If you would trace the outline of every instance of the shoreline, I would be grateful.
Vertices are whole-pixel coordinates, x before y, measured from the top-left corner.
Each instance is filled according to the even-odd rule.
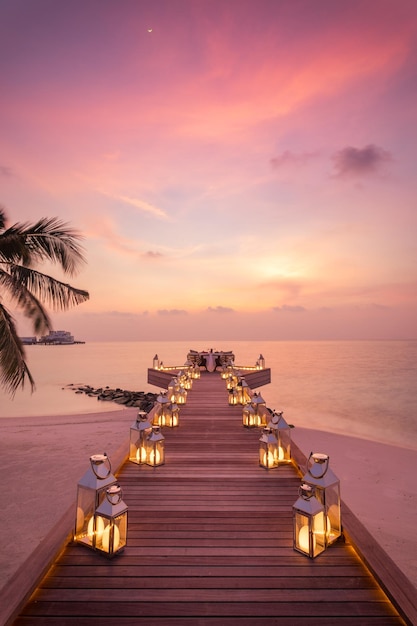
[[[0,451],[2,456],[4,484],[8,494],[2,507],[0,542],[0,598],[2,589],[61,518],[63,513],[75,503],[77,483],[88,467],[89,457],[93,454],[106,452],[110,458],[126,444],[126,455],[130,426],[138,413],[136,408],[118,408],[113,411],[66,415],[45,416],[34,423],[33,417],[15,418],[1,418],[0,423]],[[417,485],[413,471],[417,464],[417,451],[349,436],[299,427],[295,427],[292,432],[293,442],[308,456],[310,452],[324,452],[330,456],[330,466],[340,480],[342,499],[417,589],[417,539],[415,535],[415,520],[417,513]]]

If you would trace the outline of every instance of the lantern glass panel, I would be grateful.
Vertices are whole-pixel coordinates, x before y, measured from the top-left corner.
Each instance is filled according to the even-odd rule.
[[[106,498],[97,510],[94,519],[93,548],[105,554],[106,556],[111,557],[123,550],[126,544],[127,532],[127,505],[123,502],[121,489],[117,484],[106,491]]]
[[[303,478],[304,482],[312,487],[315,491],[315,496],[324,507],[325,511],[326,529],[326,541],[328,545],[337,540],[341,535],[341,514],[340,491],[340,482],[329,466],[329,459],[328,455],[319,453],[311,453],[309,459],[308,471]]]
[[[243,425],[244,427],[249,428],[257,427],[257,417],[253,408],[250,404],[248,404],[244,407],[242,417]]]
[[[311,516],[301,511],[295,511],[294,520],[294,548],[312,558],[314,558],[323,552],[326,546],[325,541],[325,525],[323,510]]]
[[[104,499],[106,493],[106,489],[118,482],[115,477],[111,472],[111,466],[107,455],[93,455],[90,459],[90,467],[80,480],[77,486],[77,498],[74,540],[91,546],[92,538],[92,521],[95,512]]]
[[[112,556],[118,552],[122,551],[126,545],[127,531],[127,515],[124,513],[113,518],[108,518],[97,514],[95,518],[96,528],[100,530],[96,533],[95,548],[105,553],[109,556]]]
[[[165,453],[164,442],[165,438],[160,431],[159,427],[153,426],[152,432],[149,436],[147,440],[147,459],[146,463],[151,466],[157,466],[161,465],[165,463]]]
[[[265,428],[262,435],[260,439],[259,458],[259,464],[266,469],[270,469],[278,467],[278,453],[277,440],[273,433],[271,429]]]
[[[146,462],[146,439],[149,435],[151,431],[151,425],[147,418],[147,414],[144,412],[139,412],[137,419],[132,425],[130,429],[129,461],[133,462],[137,464],[142,464]]]

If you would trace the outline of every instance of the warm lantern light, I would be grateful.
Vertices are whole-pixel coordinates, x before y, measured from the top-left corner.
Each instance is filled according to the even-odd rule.
[[[97,510],[94,517],[94,523],[93,548],[109,557],[113,557],[125,548],[127,536],[127,507],[122,498],[122,491],[119,485],[114,485],[106,490],[106,497],[100,505]]]
[[[260,355],[257,362],[257,368],[260,369],[265,369],[265,360],[262,354],[260,354]]]
[[[293,506],[293,545],[294,549],[312,558],[314,558],[324,551],[326,546],[325,535],[323,531],[325,526],[324,515],[324,508],[314,495],[313,489],[308,485],[302,484],[299,490],[299,497]]]
[[[259,440],[260,444],[259,451],[259,464],[266,469],[270,469],[278,467],[278,453],[277,440],[275,436],[270,428],[267,427],[263,429],[263,432]]]
[[[75,524],[74,541],[92,547],[95,532],[93,519],[95,512],[105,497],[106,489],[117,483],[115,476],[111,472],[111,464],[109,459],[106,454],[98,454],[90,457],[90,467],[78,483],[77,492],[76,519]]]
[[[187,391],[183,386],[180,386],[180,387],[174,398],[173,402],[175,402],[180,405],[182,405],[186,404],[188,392]]]
[[[156,353],[153,359],[153,368],[155,369],[159,369],[159,358],[157,354]]]
[[[307,472],[303,478],[303,481],[314,489],[316,497],[323,506],[325,511],[326,531],[326,545],[329,545],[338,539],[341,535],[341,517],[340,482],[329,466],[329,456],[326,454],[311,452],[308,461],[307,468]]]
[[[155,410],[153,416],[152,424],[163,427],[166,423],[166,416],[168,412],[167,408],[170,402],[167,396],[162,392],[157,396]]]
[[[278,413],[274,412],[268,425],[272,430],[277,438],[278,456],[279,463],[291,463],[291,428],[283,417],[283,412]]]
[[[254,409],[255,410],[257,426],[262,427],[267,426],[269,420],[270,414],[266,407],[266,403],[260,393],[255,392],[251,398],[250,402]]]
[[[152,430],[149,436],[146,441],[147,458],[146,463],[151,466],[157,466],[161,465],[165,463],[165,456],[164,441],[165,439],[160,430],[160,426],[152,426]]]
[[[257,427],[257,417],[254,409],[252,405],[247,403],[243,410],[242,418],[244,427],[249,428]]]
[[[238,403],[238,394],[236,389],[234,387],[233,389],[229,389],[228,400],[228,404],[231,406],[237,405]]]
[[[172,378],[168,385],[167,394],[168,400],[171,402],[176,402],[176,395],[180,387],[180,384],[178,378]]]
[[[249,386],[244,377],[242,377],[239,381],[236,387],[236,389],[238,393],[238,403],[244,405],[251,401],[250,389]]]
[[[131,425],[130,430],[129,462],[130,461],[137,464],[144,464],[146,461],[146,440],[150,433],[152,428],[151,423],[149,422],[147,413],[143,411],[139,411],[135,422]]]
[[[179,419],[180,409],[176,403],[168,403],[165,408],[165,426],[172,428],[179,426]]]

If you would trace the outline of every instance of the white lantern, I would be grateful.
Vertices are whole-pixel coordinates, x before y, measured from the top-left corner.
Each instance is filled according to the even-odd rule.
[[[329,466],[329,456],[326,454],[311,452],[307,464],[307,473],[303,476],[303,481],[314,489],[316,498],[323,504],[325,511],[326,533],[326,545],[330,545],[341,536],[341,511],[340,488],[340,482]]]
[[[233,406],[238,404],[238,394],[236,389],[234,388],[230,389],[229,388],[228,403],[231,406]]]
[[[94,515],[96,510],[105,497],[106,489],[118,482],[115,477],[111,472],[111,465],[110,460],[106,454],[98,454],[90,457],[90,467],[78,483],[77,492],[76,519],[75,524],[74,541],[85,545],[92,548]]]
[[[152,428],[152,426],[148,419],[148,414],[143,411],[139,411],[136,419],[130,428],[130,438],[129,457],[129,461],[138,464],[146,463],[146,440],[150,433]]]
[[[257,364],[258,369],[265,369],[265,360],[262,354],[260,354],[260,355],[257,362],[258,366]]]
[[[146,441],[147,455],[146,464],[155,467],[161,465],[165,463],[165,453],[164,442],[165,438],[162,434],[159,426],[153,426],[152,431]]]
[[[165,426],[172,428],[179,426],[179,419],[180,409],[176,403],[168,403],[165,408]]]
[[[314,559],[326,549],[324,507],[314,495],[313,489],[309,485],[301,484],[299,491],[299,497],[293,506],[293,546],[294,550],[298,551]]]
[[[291,463],[291,428],[283,417],[283,412],[278,413],[274,412],[268,425],[272,430],[277,438],[278,452],[278,459],[279,463]]]
[[[187,391],[183,386],[180,386],[172,401],[180,405],[182,405],[186,404],[188,392]]]
[[[269,420],[270,413],[266,407],[266,403],[260,393],[255,392],[252,397],[250,402],[254,409],[255,410],[257,426],[262,427],[266,427]]]
[[[259,451],[259,462],[260,466],[265,468],[270,469],[278,467],[278,455],[277,440],[275,436],[270,428],[267,427],[263,429],[263,432],[259,440],[260,444]]]
[[[114,485],[106,490],[106,497],[97,509],[94,517],[93,548],[111,558],[122,551],[126,545],[127,535],[127,507],[122,498],[122,491],[119,485]]]
[[[244,377],[243,376],[237,386],[239,404],[245,405],[246,404],[251,401],[251,397],[249,391],[250,390],[249,386]]]
[[[155,409],[153,416],[152,424],[154,425],[163,427],[166,423],[166,413],[168,412],[167,408],[170,402],[168,398],[164,393],[160,393],[157,397]]]
[[[156,353],[153,359],[153,368],[155,369],[159,369],[159,359],[157,354]]]
[[[252,405],[247,403],[243,409],[242,419],[244,427],[249,428],[257,427],[257,417],[254,409]]]

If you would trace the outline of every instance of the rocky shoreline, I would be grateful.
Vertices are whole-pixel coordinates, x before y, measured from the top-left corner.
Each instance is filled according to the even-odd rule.
[[[65,387],[72,390],[78,394],[84,394],[90,397],[94,397],[98,400],[108,402],[110,401],[128,407],[137,407],[139,410],[149,412],[153,407],[157,397],[157,393],[125,390],[118,388],[113,389],[107,386],[105,387],[95,388],[89,385],[70,384]]]

